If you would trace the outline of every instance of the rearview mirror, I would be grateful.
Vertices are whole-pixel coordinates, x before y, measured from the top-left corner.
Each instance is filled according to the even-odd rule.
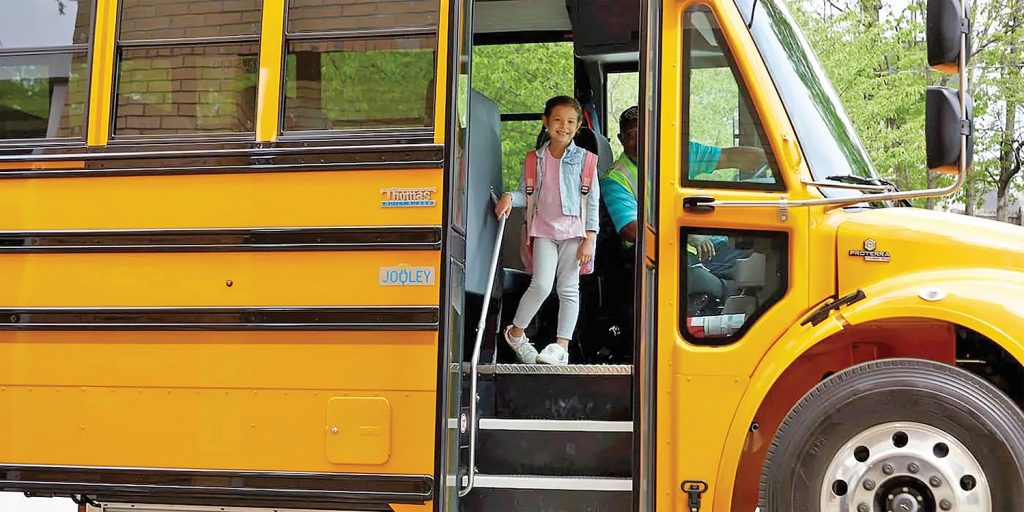
[[[957,74],[961,43],[961,35],[967,32],[967,56],[969,56],[970,40],[968,22],[961,9],[960,0],[928,0],[926,30],[928,61],[929,65],[939,71],[949,74]]]
[[[965,121],[961,121],[959,96],[956,91],[945,87],[928,87],[926,97],[926,142],[927,164],[929,169],[940,173],[955,174],[959,172],[961,136],[967,133],[967,143],[966,160],[968,169],[973,161],[973,118],[970,97],[966,100],[967,110]]]

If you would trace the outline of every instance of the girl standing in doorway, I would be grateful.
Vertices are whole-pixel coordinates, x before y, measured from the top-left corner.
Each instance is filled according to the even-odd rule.
[[[597,156],[574,144],[573,139],[581,126],[582,108],[573,97],[559,96],[546,101],[542,124],[551,139],[526,158],[523,174],[518,191],[503,194],[494,211],[499,218],[508,214],[512,207],[526,207],[527,230],[525,243],[532,243],[533,276],[530,286],[522,298],[512,323],[504,330],[504,337],[521,362],[560,365],[568,364],[568,346],[576,326],[579,310],[579,277],[582,267],[589,267],[592,263],[598,229],[599,184],[593,177]],[[559,298],[559,307],[556,340],[538,353],[524,333],[554,286]],[[536,165],[536,173],[529,170]]]

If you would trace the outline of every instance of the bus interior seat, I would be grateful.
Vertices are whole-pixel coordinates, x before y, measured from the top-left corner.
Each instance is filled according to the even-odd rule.
[[[734,272],[735,278],[732,283],[732,288],[743,291],[741,295],[735,295],[726,299],[723,309],[722,314],[742,314],[747,318],[757,311],[759,302],[758,293],[764,288],[766,281],[766,258],[764,254],[759,252],[752,252],[748,257],[737,259],[735,263]]]

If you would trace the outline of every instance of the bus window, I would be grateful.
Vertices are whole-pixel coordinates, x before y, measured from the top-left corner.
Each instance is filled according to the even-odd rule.
[[[497,103],[502,119],[501,127],[503,182],[507,191],[518,186],[525,152],[534,147],[541,124],[540,120],[546,100],[557,95],[572,95],[574,82],[573,44],[568,42],[481,45],[473,48],[473,88]]]
[[[120,11],[114,136],[241,133],[254,131],[259,38],[262,0],[181,0],[174,2],[153,2],[149,0],[123,0]]]
[[[606,125],[607,137],[611,145],[613,154],[617,156],[621,154],[623,150],[622,145],[618,138],[619,130],[619,118],[623,111],[632,106],[638,105],[640,87],[638,71],[629,71],[627,72],[609,72],[606,79],[607,109],[607,120]]]
[[[689,187],[738,188],[760,190],[781,190],[785,185],[779,180],[771,149],[768,145],[752,102],[715,18],[707,6],[697,6],[689,8],[684,19],[684,44],[686,64],[683,76],[684,93],[688,99],[684,103],[684,139],[683,180]]]
[[[84,133],[88,68],[88,51],[92,26],[93,1],[89,0],[59,2],[41,2],[30,0],[10,0],[0,3],[0,141],[32,139],[82,139]]]
[[[294,0],[288,3],[286,26],[286,55],[283,98],[284,112],[282,128],[285,132],[382,129],[428,127],[434,124],[435,62],[437,42],[438,2],[434,0],[381,0],[356,3],[342,0]]]

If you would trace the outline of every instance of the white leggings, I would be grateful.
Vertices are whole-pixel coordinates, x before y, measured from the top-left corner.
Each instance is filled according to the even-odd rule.
[[[533,276],[530,286],[521,299],[513,321],[517,327],[526,328],[532,320],[545,300],[550,294],[554,283],[559,299],[559,309],[556,337],[571,341],[579,313],[579,274],[580,268],[577,258],[577,253],[582,239],[577,238],[557,241],[543,238],[533,238]]]

